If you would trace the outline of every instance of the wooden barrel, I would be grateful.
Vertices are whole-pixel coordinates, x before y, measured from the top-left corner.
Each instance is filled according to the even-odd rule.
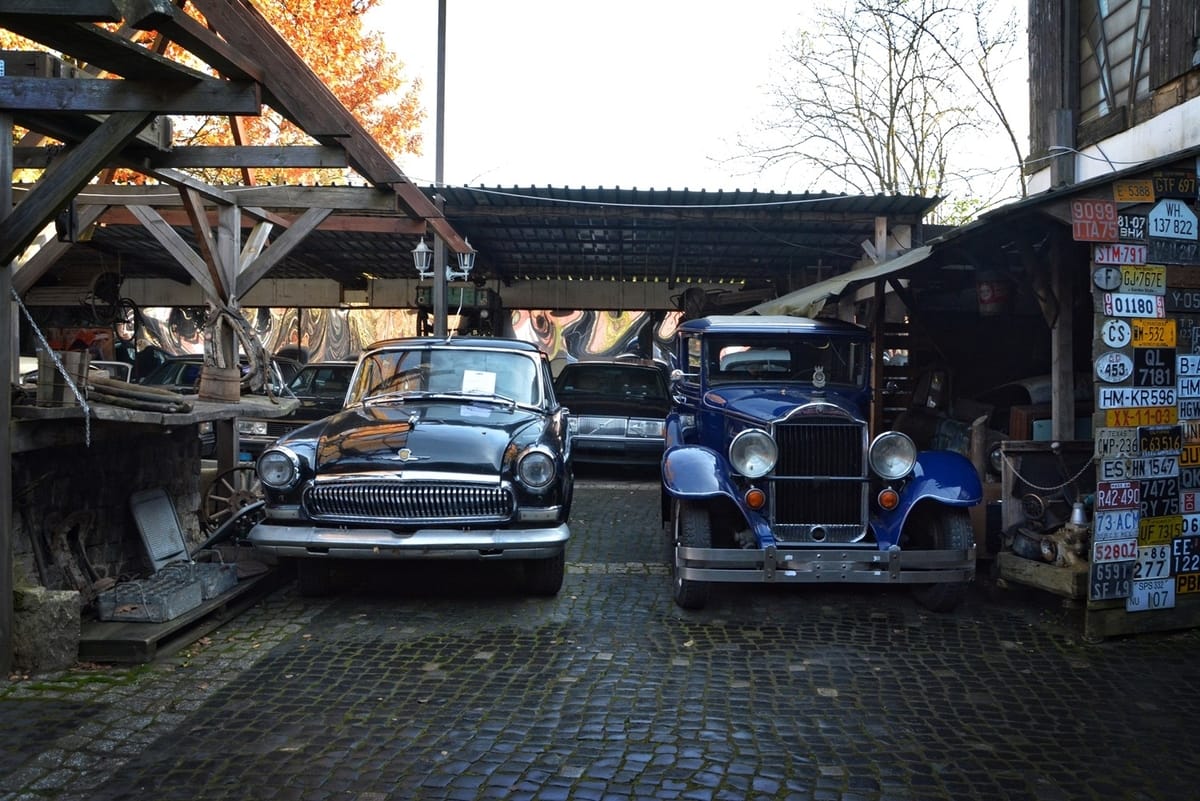
[[[44,350],[38,350],[37,406],[63,406],[78,405],[79,401],[54,363],[52,356]],[[70,378],[80,393],[86,395],[86,378],[90,361],[89,353],[85,351],[60,351],[57,355]]]
[[[241,370],[237,367],[223,368],[205,364],[202,368],[199,387],[199,399],[223,402],[237,402],[240,398]]]

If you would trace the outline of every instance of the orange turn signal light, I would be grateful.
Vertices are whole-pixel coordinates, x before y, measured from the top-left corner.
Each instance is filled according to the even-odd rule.
[[[877,502],[882,509],[890,511],[896,508],[899,503],[899,494],[893,489],[889,488],[885,488],[877,495]]]
[[[747,505],[751,508],[757,510],[761,509],[765,506],[766,496],[763,490],[756,488],[752,488],[746,491],[744,498]]]

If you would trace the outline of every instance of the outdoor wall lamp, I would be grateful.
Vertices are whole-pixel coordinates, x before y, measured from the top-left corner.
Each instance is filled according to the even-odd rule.
[[[469,246],[469,240],[463,239],[469,248],[466,252],[457,254],[459,269],[453,271],[449,265],[445,265],[445,274],[446,280],[467,280],[475,264],[477,251]],[[413,263],[420,279],[432,277],[433,273],[431,266],[433,250],[428,247],[423,238],[412,251]]]

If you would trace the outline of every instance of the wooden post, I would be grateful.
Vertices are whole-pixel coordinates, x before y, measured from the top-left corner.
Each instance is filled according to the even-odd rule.
[[[1057,299],[1057,315],[1051,327],[1051,394],[1052,438],[1057,441],[1073,441],[1075,437],[1075,416],[1074,387],[1075,367],[1073,361],[1073,286],[1070,278],[1073,265],[1064,264],[1068,249],[1062,246],[1062,240],[1056,240],[1051,249],[1051,285],[1053,294]]]
[[[883,369],[884,363],[883,355],[886,326],[886,283],[882,278],[874,281],[874,296],[871,325],[872,339],[872,359],[871,380],[873,388],[871,405],[870,436],[873,437],[882,431],[885,382]]]
[[[14,536],[13,531],[11,414],[11,393],[7,387],[0,394],[0,512],[0,675],[7,675],[12,669],[14,612],[13,599],[14,588],[13,559]],[[9,332],[8,342],[0,347],[0,374],[11,387],[14,375],[13,356],[17,349],[16,322],[11,294],[13,267],[10,262],[0,265],[0,332]],[[12,189],[13,155],[12,141],[13,125],[11,113],[0,113],[0,218],[7,217],[12,209]]]

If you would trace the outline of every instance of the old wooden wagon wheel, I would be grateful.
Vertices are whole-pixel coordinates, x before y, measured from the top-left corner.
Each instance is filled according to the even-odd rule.
[[[220,472],[215,478],[204,494],[200,512],[201,522],[207,531],[213,531],[218,528],[242,509],[263,499],[263,492],[255,467],[251,465],[243,465]]]

